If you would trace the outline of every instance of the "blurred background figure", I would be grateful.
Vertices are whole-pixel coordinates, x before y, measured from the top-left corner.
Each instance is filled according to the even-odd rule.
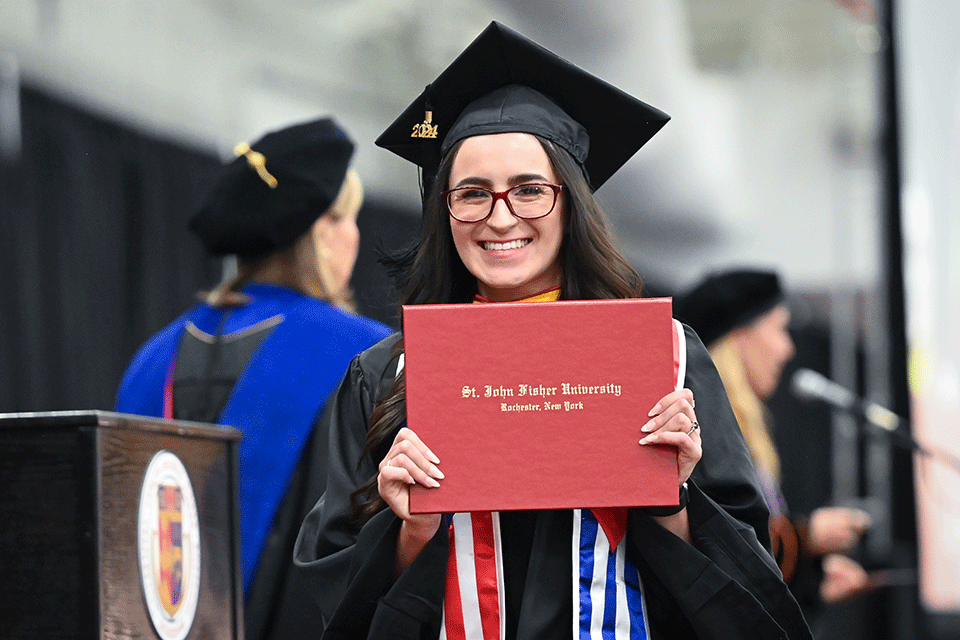
[[[869,575],[859,563],[844,554],[853,550],[871,523],[869,515],[860,509],[826,506],[815,509],[807,516],[791,513],[782,494],[780,456],[774,443],[770,414],[766,402],[779,385],[785,365],[795,356],[795,345],[788,332],[790,316],[778,275],[770,270],[740,269],[712,273],[675,300],[674,315],[691,325],[710,351],[727,391],[748,447],[754,459],[770,510],[770,532],[776,557],[785,580],[804,609],[813,630],[817,631],[817,615],[821,605],[846,600],[869,588]]]
[[[308,636],[321,622],[292,568],[292,548],[303,514],[317,501],[325,486],[326,439],[318,425],[327,398],[338,383],[353,356],[392,332],[385,325],[353,313],[348,283],[357,258],[359,235],[356,219],[364,195],[359,177],[349,168],[355,144],[332,118],[300,123],[268,134],[253,144],[237,144],[235,160],[227,166],[190,225],[212,255],[237,255],[237,273],[206,294],[200,303],[151,338],[135,355],[120,384],[115,406],[118,412],[229,425],[242,430],[238,479],[242,573],[245,595],[245,637],[252,639]]]

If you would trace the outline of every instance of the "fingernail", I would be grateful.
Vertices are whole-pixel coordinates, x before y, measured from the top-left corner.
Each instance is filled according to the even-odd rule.
[[[432,487],[439,487],[440,483],[436,480],[432,478],[428,478],[428,485]]]
[[[428,452],[428,456],[427,456],[430,461],[435,464],[439,464],[440,462],[439,458],[434,454],[432,452]]]
[[[648,432],[653,431],[655,427],[655,423],[653,419],[651,419],[641,427],[641,431],[644,432]]]
[[[652,441],[655,437],[654,435],[649,435],[640,440],[639,443],[640,445],[646,444]]]
[[[662,409],[661,404],[658,402],[650,411],[648,414],[649,417],[652,417],[658,414],[659,414]]]
[[[443,479],[445,476],[435,465],[431,465],[430,471],[430,475],[435,478]]]

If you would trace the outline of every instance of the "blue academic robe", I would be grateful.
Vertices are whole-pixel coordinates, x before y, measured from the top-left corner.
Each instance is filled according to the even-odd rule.
[[[262,549],[295,468],[326,401],[343,376],[352,357],[392,332],[386,325],[339,309],[332,305],[280,286],[252,283],[243,288],[251,303],[227,312],[200,303],[159,332],[141,347],[128,367],[118,391],[115,410],[122,413],[164,417],[165,387],[188,329],[195,335],[217,336],[219,322],[225,323],[219,332],[225,341],[264,324],[274,324],[244,365],[217,421],[242,430],[243,437],[239,446],[238,483],[243,580],[246,592],[255,576]]]

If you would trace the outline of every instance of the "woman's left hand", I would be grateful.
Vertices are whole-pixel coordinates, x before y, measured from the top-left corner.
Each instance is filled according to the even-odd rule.
[[[865,592],[872,590],[869,574],[858,562],[840,554],[832,554],[825,557],[823,561],[823,569],[824,575],[820,585],[820,591],[821,599],[826,603],[830,604],[843,601]]]
[[[685,388],[668,393],[649,411],[650,420],[640,428],[646,435],[639,441],[641,445],[654,444],[669,444],[677,447],[678,455],[678,485],[687,481],[702,456],[702,444],[699,425],[694,410],[695,404],[692,391]]]

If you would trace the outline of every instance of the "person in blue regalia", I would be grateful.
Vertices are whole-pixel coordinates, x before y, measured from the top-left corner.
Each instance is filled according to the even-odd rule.
[[[325,639],[494,640],[612,639],[810,639],[810,632],[771,555],[767,509],[757,475],[716,369],[695,332],[674,321],[674,389],[651,407],[636,407],[636,430],[630,446],[666,445],[676,448],[678,506],[564,509],[412,515],[409,508],[409,489],[415,484],[427,491],[444,483],[443,460],[406,423],[403,339],[390,337],[355,358],[331,405],[327,491],[302,523],[294,560],[314,577],[313,593],[321,604]],[[495,21],[381,135],[377,143],[421,167],[424,213],[419,241],[396,259],[403,304],[541,302],[641,297],[641,279],[618,251],[593,193],[666,123],[668,116],[562,59]],[[499,474],[528,474],[527,468],[503,468]],[[625,334],[624,349],[636,348]],[[500,437],[491,424],[489,438]]]
[[[326,479],[326,433],[321,418],[329,397],[355,355],[393,332],[387,326],[352,311],[349,281],[358,254],[359,234],[356,220],[364,196],[360,179],[349,167],[355,144],[333,118],[323,118],[270,132],[253,144],[237,145],[237,158],[227,165],[189,225],[213,255],[237,255],[237,273],[203,296],[203,300],[148,340],[134,356],[120,383],[115,405],[116,412],[229,425],[244,433],[239,446],[238,490],[246,639],[305,637],[317,626],[314,602],[305,595],[292,562],[292,548],[302,516],[323,492]]]

